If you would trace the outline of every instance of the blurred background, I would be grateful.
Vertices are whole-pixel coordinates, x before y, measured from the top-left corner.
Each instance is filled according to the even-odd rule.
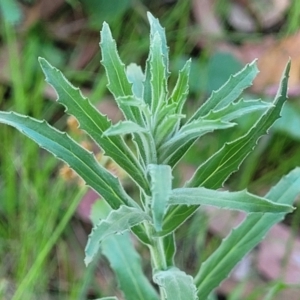
[[[300,164],[300,2],[296,0],[231,0],[226,1],[195,0],[0,0],[0,109],[6,111],[12,110],[40,119],[45,119],[60,130],[66,130],[84,146],[99,152],[85,134],[77,129],[76,121],[65,114],[63,107],[55,102],[56,94],[45,82],[37,58],[41,56],[60,69],[75,86],[79,86],[95,105],[115,121],[121,116],[107,90],[104,69],[100,64],[99,35],[103,21],[108,22],[116,40],[121,58],[126,65],[134,61],[143,67],[148,54],[149,40],[149,28],[146,12],[151,11],[166,29],[170,53],[170,69],[173,73],[169,82],[170,87],[174,86],[177,74],[187,58],[192,57],[189,101],[185,113],[190,114],[215,90],[225,83],[228,77],[256,58],[261,72],[243,98],[272,101],[276,93],[280,77],[288,58],[292,58],[288,103],[284,107],[282,117],[273,127],[268,136],[261,138],[258,146],[226,184],[226,188],[237,191],[246,188],[262,196],[285,174]],[[86,268],[83,262],[86,240],[91,228],[89,217],[91,204],[99,197],[91,191],[83,191],[83,184],[72,171],[18,132],[7,126],[0,125],[0,299],[83,299],[93,299],[114,294],[123,299],[105,257],[99,257],[98,262]],[[282,224],[275,226],[263,242],[244,259],[216,292],[215,299],[235,300],[242,299],[300,299],[300,241],[299,236],[300,210],[295,210]],[[177,232],[178,244],[177,264],[192,275],[206,257],[218,246],[221,240],[241,218],[239,214],[209,209],[200,211]],[[220,148],[224,142],[232,140],[244,133],[247,127],[257,116],[252,114],[240,120],[238,126],[224,132],[209,134],[187,154],[177,170],[177,183],[188,178],[194,168]],[[107,158],[100,155],[101,163],[126,181],[126,176]],[[150,276],[147,248],[136,245],[143,258],[145,272]]]

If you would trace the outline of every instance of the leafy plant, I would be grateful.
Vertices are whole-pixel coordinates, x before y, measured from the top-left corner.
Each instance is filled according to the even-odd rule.
[[[139,191],[139,199],[133,199],[124,189],[118,179],[98,163],[92,153],[83,148],[65,133],[57,130],[46,122],[12,112],[0,112],[0,122],[13,126],[72,167],[106,202],[101,201],[94,215],[95,226],[87,242],[85,264],[89,264],[96,256],[100,249],[108,258],[117,277],[126,299],[134,300],[175,299],[207,299],[213,290],[226,278],[237,262],[262,240],[267,231],[293,209],[293,200],[300,191],[300,169],[296,168],[286,176],[264,197],[254,195],[245,190],[236,192],[220,190],[227,178],[238,169],[242,162],[255,146],[259,138],[264,135],[280,115],[280,111],[287,97],[287,86],[290,63],[288,63],[283,75],[277,95],[273,103],[267,103],[260,100],[243,100],[240,96],[244,89],[250,86],[258,71],[255,62],[249,64],[210,96],[208,100],[188,119],[182,111],[188,95],[190,62],[189,59],[179,73],[177,82],[172,92],[168,93],[168,50],[165,33],[158,20],[148,13],[150,25],[150,50],[144,73],[135,63],[125,67],[120,58],[108,24],[104,23],[101,34],[102,63],[106,70],[108,86],[125,118],[117,124],[111,124],[110,120],[99,112],[79,90],[71,85],[60,71],[53,67],[43,58],[39,59],[47,80],[55,89],[58,95],[58,102],[65,106],[67,113],[76,117],[82,129],[131,177]],[[200,205],[211,205],[226,209],[244,210],[248,215],[239,227],[235,228],[212,255],[203,263],[194,278],[176,267],[174,256],[176,251],[174,231],[198,209]],[[232,121],[259,109],[263,112],[246,134],[233,141],[229,141],[198,168],[190,180],[178,188],[172,187],[173,169],[197,140],[208,132],[227,129],[237,125]],[[153,280],[159,288],[158,293],[143,274],[140,257],[130,243],[129,235],[123,233],[130,230],[149,248],[153,272]],[[126,143],[124,136],[130,134],[134,145]],[[117,299],[115,297],[101,299]]]

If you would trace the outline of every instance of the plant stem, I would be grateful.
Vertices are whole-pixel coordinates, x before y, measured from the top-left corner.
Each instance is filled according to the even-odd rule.
[[[161,237],[156,237],[158,238],[153,238],[153,242],[151,246],[149,247],[151,256],[152,266],[153,273],[154,273],[159,270],[166,270],[167,268],[167,263],[163,242],[163,238]],[[162,288],[159,285],[159,292],[161,299],[161,300],[165,300],[164,292]]]
[[[163,242],[163,238],[161,237],[156,237],[158,238],[153,238],[153,242],[151,246],[150,245],[151,260],[152,258],[153,267],[154,271],[161,270],[166,270],[167,268],[167,262],[164,247]]]

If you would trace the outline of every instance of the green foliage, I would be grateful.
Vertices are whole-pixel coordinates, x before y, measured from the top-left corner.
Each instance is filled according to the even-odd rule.
[[[182,271],[174,267],[167,270],[162,270],[154,273],[153,279],[157,284],[163,288],[165,299],[173,299],[182,300],[187,299],[194,300],[198,299],[197,296],[197,290],[193,282],[193,278]]]
[[[102,240],[101,252],[108,260],[111,267],[117,276],[119,287],[127,298],[133,300],[158,300],[158,296],[152,285],[144,274],[141,265],[141,259],[134,247],[131,240],[130,234],[127,232],[119,235],[112,235]],[[97,201],[93,206],[91,216],[94,224],[96,227],[100,219],[105,219],[112,212],[110,207],[103,201]],[[106,299],[105,297],[100,299]]]
[[[283,75],[277,96],[272,104],[256,100],[245,101],[239,98],[244,89],[250,86],[258,71],[254,61],[231,78],[218,90],[187,120],[183,110],[187,98],[190,66],[189,60],[180,72],[173,91],[168,91],[169,68],[168,63],[168,48],[164,29],[152,15],[148,13],[150,25],[150,49],[144,74],[139,66],[132,64],[126,68],[119,55],[108,24],[104,22],[101,34],[102,61],[108,80],[108,86],[124,116],[125,120],[113,125],[107,117],[103,115],[75,88],[68,82],[61,72],[53,67],[44,59],[39,60],[48,82],[55,88],[58,95],[58,102],[65,106],[66,112],[76,117],[81,127],[133,180],[139,190],[140,198],[137,202],[126,193],[119,180],[100,165],[90,152],[84,149],[66,134],[59,131],[45,122],[14,113],[0,112],[0,122],[13,126],[70,166],[109,204],[111,211],[105,215],[101,215],[90,236],[86,248],[85,263],[89,264],[100,250],[109,259],[126,299],[155,299],[159,297],[145,277],[141,275],[140,261],[132,247],[128,258],[133,264],[128,266],[127,258],[121,256],[129,242],[129,236],[119,239],[111,235],[131,230],[149,248],[153,270],[153,281],[158,284],[161,299],[205,299],[227,276],[241,258],[261,241],[269,228],[293,210],[292,204],[295,197],[300,191],[299,169],[294,170],[275,186],[264,198],[253,195],[246,190],[235,192],[215,190],[221,187],[230,175],[237,170],[245,158],[255,147],[259,138],[266,133],[279,116],[282,107],[287,97],[287,85],[290,62]],[[178,269],[175,265],[174,258],[175,251],[174,230],[194,213],[200,205],[212,205],[226,209],[245,210],[248,214],[246,220],[225,239],[217,250],[201,266],[195,278]],[[191,179],[179,188],[172,187],[172,171],[195,142],[209,132],[229,129],[237,124],[231,121],[255,111],[263,111],[256,122],[250,125],[246,134],[224,145],[198,168]],[[131,135],[133,143],[126,143],[125,135]]]

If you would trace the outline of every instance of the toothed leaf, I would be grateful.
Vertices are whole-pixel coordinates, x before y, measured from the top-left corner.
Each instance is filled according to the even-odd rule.
[[[209,112],[205,117],[204,115],[204,119],[211,120],[219,119],[223,121],[231,121],[245,115],[256,111],[270,108],[273,104],[269,102],[265,102],[260,100],[245,100],[241,99],[240,101],[231,103],[221,109],[217,110],[213,110]]]
[[[249,131],[243,136],[234,141],[227,143],[218,151],[200,166],[196,171],[191,179],[184,185],[187,187],[196,187],[201,186],[212,189],[220,188],[227,178],[234,172],[238,170],[239,166],[256,145],[258,140],[262,135],[266,134],[272,125],[280,116],[281,109],[287,98],[287,90],[288,76],[290,68],[290,61],[288,63],[282,77],[278,91],[272,106],[266,111]],[[194,213],[199,206],[189,206],[188,208],[185,206],[176,206],[168,211],[164,219],[163,230],[160,235],[165,235],[174,230]]]
[[[93,259],[99,250],[100,244],[103,239],[112,234],[120,234],[128,230],[132,227],[141,223],[145,221],[151,221],[148,215],[141,210],[137,208],[129,207],[122,205],[116,210],[111,211],[107,218],[99,222],[93,229],[90,235],[86,246],[85,253],[85,264],[88,265]]]
[[[148,184],[146,180],[141,166],[130,149],[127,146],[120,135],[111,137],[103,136],[103,132],[107,130],[111,126],[111,122],[94,107],[81,93],[79,89],[74,87],[59,70],[55,68],[43,58],[39,58],[40,64],[46,77],[47,82],[54,87],[58,95],[57,102],[65,106],[67,112],[75,117],[80,124],[80,128],[86,132],[104,151],[106,155],[111,157],[120,167],[128,173],[128,175],[146,191],[148,191]]]
[[[236,228],[224,239],[219,247],[206,261],[201,264],[201,267],[195,279],[195,283],[198,289],[199,300],[206,300],[211,291],[218,286],[226,278],[237,263],[262,240],[273,225],[281,221],[284,217],[285,213],[279,214],[249,214],[243,222]],[[265,197],[279,204],[293,205],[292,204],[295,198],[300,192],[300,168],[296,168],[287,175],[281,179],[279,183],[270,190]]]
[[[160,24],[158,19],[154,18],[152,14],[148,11],[147,16],[149,21],[150,27],[150,48],[153,42],[155,35],[158,35],[160,40],[161,45],[161,49],[160,49],[162,56],[164,67],[165,72],[164,77],[166,81],[170,72],[168,72],[169,57],[168,53],[169,51],[166,40],[165,30]],[[146,62],[145,77],[143,99],[149,106],[153,108],[153,101],[152,95],[153,93],[151,83],[151,63],[152,55],[151,48]]]
[[[185,115],[181,115],[177,114],[172,115],[168,114],[162,121],[158,126],[155,131],[155,139],[156,147],[159,148],[164,141],[169,137],[176,131],[176,126],[180,121],[183,118],[185,118]]]
[[[212,110],[216,110],[221,109],[234,101],[239,97],[243,90],[252,85],[252,82],[258,73],[258,70],[256,65],[256,61],[251,62],[253,63],[248,64],[239,72],[231,76],[227,82],[217,91],[213,91],[211,96],[206,101],[195,113],[192,117],[190,121],[197,119],[204,116]]]
[[[258,72],[255,61],[246,66],[245,68],[238,73],[230,77],[230,79],[218,90],[213,92],[211,96],[195,113],[188,121],[187,123],[190,123],[198,119],[203,117],[208,114],[212,110],[217,110],[221,109],[237,99],[244,89],[250,86],[253,80]],[[182,157],[194,143],[195,139],[189,142],[182,147],[175,153],[172,156],[168,162],[168,164],[174,167]]]
[[[167,204],[172,187],[172,171],[169,165],[158,165],[150,164],[148,168],[151,179],[151,192],[152,196],[151,201],[151,206],[154,226],[157,232],[162,229],[162,224],[163,218],[167,208]]]
[[[288,63],[282,78],[278,92],[273,103],[273,106],[268,109],[250,129],[245,135],[231,142],[227,143],[218,151],[213,155],[198,168],[191,179],[187,182],[186,186],[192,187],[203,186],[210,188],[217,188],[221,187],[228,177],[234,172],[238,170],[239,166],[256,145],[259,139],[262,135],[266,134],[275,121],[280,117],[281,109],[287,98],[287,91],[288,75],[290,67],[290,63]]]
[[[147,132],[148,131],[144,128],[133,122],[129,121],[121,121],[114,125],[113,125],[104,132],[103,134],[106,136],[122,135],[129,134],[145,132]]]
[[[152,99],[151,106],[151,110],[153,113],[157,111],[158,112],[163,105],[166,100],[167,89],[167,85],[165,73],[165,67],[163,59],[162,50],[162,42],[160,37],[158,33],[155,33],[152,42],[150,46],[150,63],[151,83]]]
[[[293,207],[288,205],[280,204],[275,203],[264,198],[251,194],[245,190],[237,192],[220,191],[212,190],[201,187],[197,188],[180,188],[174,189],[169,197],[168,204],[173,205],[209,205],[219,207],[217,208],[230,209],[244,211],[248,213],[287,213],[293,211]]]
[[[134,63],[132,63],[127,66],[126,71],[127,76],[128,80],[132,85],[132,91],[135,97],[140,98],[142,98],[143,94],[143,82],[145,78],[145,76],[140,66],[139,66]]]
[[[47,150],[66,163],[90,186],[106,200],[112,208],[118,208],[123,204],[136,206],[135,202],[127,195],[118,179],[109,172],[98,163],[92,153],[83,148],[65,133],[59,131],[44,121],[41,121],[14,113],[0,112],[0,122],[11,126],[17,129],[22,133],[26,135],[37,143],[41,147]]]
[[[101,40],[100,45],[102,56],[102,60],[101,62],[105,68],[108,81],[108,87],[111,92],[114,95],[116,102],[120,96],[121,97],[132,96],[132,86],[127,77],[125,69],[125,66],[121,60],[118,53],[115,40],[113,38],[108,24],[104,22],[101,33]],[[140,112],[137,108],[133,107],[125,106],[120,106],[118,102],[119,106],[127,120],[131,120],[141,125],[143,124],[143,120]]]
[[[172,157],[177,155],[181,148],[188,144],[192,140],[195,142],[198,138],[209,132],[219,129],[224,129],[229,128],[237,124],[234,123],[224,122],[220,120],[208,120],[200,119],[192,122],[181,127],[181,129],[171,138],[167,141],[160,147],[158,151],[160,160],[159,161],[165,163],[163,164],[168,164]]]
[[[120,235],[113,234],[105,238],[101,243],[101,253],[106,257],[109,262],[111,267],[115,274],[118,282],[118,286],[122,291],[126,299],[135,300],[158,300],[158,296],[154,288],[145,275],[142,268],[141,259],[132,242],[132,237],[129,232],[125,232]],[[99,200],[92,207],[92,218],[94,226],[99,220],[107,217],[111,210],[104,201]]]
[[[197,290],[193,282],[193,277],[174,267],[167,270],[161,271],[156,272],[153,277],[154,282],[163,288],[167,300],[174,300],[172,299],[181,300],[198,300],[197,294]]]
[[[151,43],[152,45],[155,34],[158,34],[160,38],[161,42],[161,50],[164,62],[165,70],[165,77],[167,78],[169,74],[168,69],[169,61],[169,49],[167,45],[166,35],[165,34],[165,30],[160,24],[158,19],[153,16],[150,12],[147,12],[147,16],[149,21],[150,27],[150,45]]]
[[[172,103],[176,103],[176,112],[180,114],[182,111],[183,106],[185,103],[189,90],[189,76],[191,64],[191,59],[189,59],[185,64],[183,68],[179,71],[179,75],[176,84],[172,93],[169,100]]]

